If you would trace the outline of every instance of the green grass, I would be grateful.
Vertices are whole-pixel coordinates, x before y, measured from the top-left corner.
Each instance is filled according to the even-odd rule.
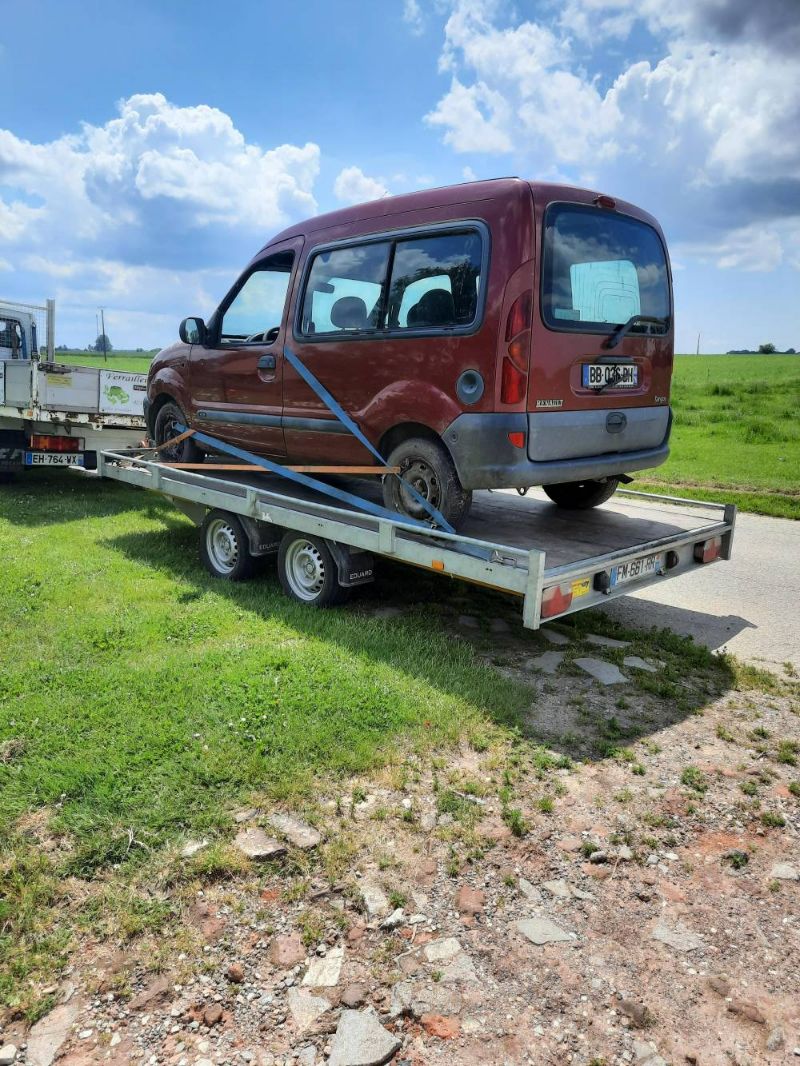
[[[402,761],[407,752],[452,744],[471,733],[513,733],[531,691],[484,668],[469,643],[452,641],[436,614],[419,607],[404,620],[379,621],[353,608],[319,613],[286,600],[270,567],[263,578],[241,585],[215,582],[199,567],[196,529],[164,501],[118,484],[44,472],[0,488],[0,642],[3,652],[0,674],[0,999],[33,1018],[42,1007],[41,990],[59,971],[72,931],[107,921],[131,932],[154,931],[173,916],[172,905],[140,913],[123,902],[135,896],[136,871],[162,859],[164,846],[201,833],[223,843],[234,833],[231,811],[261,795],[314,806],[318,782]],[[64,899],[66,877],[97,887],[75,900]]]
[[[721,502],[734,501],[741,509],[763,514],[800,519],[800,424],[796,415],[800,404],[800,356],[676,356],[671,399],[675,413],[670,460],[665,465],[636,478],[635,488]]]
[[[142,373],[147,373],[151,362],[156,353],[137,353],[133,351],[115,351],[109,354],[107,361],[102,356],[80,351],[57,351],[54,358],[56,362],[83,366],[96,367],[118,371],[128,371]]]

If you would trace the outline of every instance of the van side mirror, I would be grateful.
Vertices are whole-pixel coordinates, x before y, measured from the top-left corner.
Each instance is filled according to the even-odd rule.
[[[207,328],[203,319],[199,317],[188,317],[181,322],[179,328],[179,335],[181,340],[187,344],[198,344],[205,345],[207,337]]]

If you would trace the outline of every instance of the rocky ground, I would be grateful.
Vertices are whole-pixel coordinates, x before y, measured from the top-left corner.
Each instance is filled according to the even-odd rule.
[[[708,692],[709,682],[693,667],[663,692],[656,685],[632,687],[634,673],[658,680],[668,661],[625,642],[542,633],[530,660],[515,658],[499,618],[491,624],[487,669],[527,673],[532,687],[531,736],[512,743],[476,738],[453,752],[407,756],[375,778],[337,784],[291,812],[263,806],[232,813],[230,842],[186,840],[179,856],[183,940],[165,953],[155,938],[87,937],[53,996],[55,1007],[31,1028],[9,1015],[0,1028],[0,1064],[80,1066],[110,1062],[181,1066],[330,1066],[573,1063],[577,1066],[800,1063],[800,792],[798,698],[793,685]],[[486,624],[462,615],[459,632],[483,653]]]

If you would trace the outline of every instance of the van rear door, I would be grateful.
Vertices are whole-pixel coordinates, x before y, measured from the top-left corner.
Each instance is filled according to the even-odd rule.
[[[662,444],[669,430],[669,390],[673,353],[672,304],[670,274],[664,242],[655,224],[616,209],[608,198],[597,197],[598,202],[560,202],[548,204],[544,212],[539,263],[540,314],[535,322],[528,401],[529,419],[528,457],[538,462],[652,448]]]

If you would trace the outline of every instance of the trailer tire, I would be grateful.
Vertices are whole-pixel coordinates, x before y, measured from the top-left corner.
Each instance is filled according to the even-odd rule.
[[[593,480],[589,479],[582,481],[549,485],[543,486],[543,490],[552,501],[562,509],[573,510],[587,510],[600,505],[612,497],[619,484],[619,477],[610,477],[605,480]]]
[[[232,581],[242,581],[252,576],[256,568],[256,561],[250,553],[247,534],[239,518],[230,512],[214,509],[207,514],[200,528],[200,555],[202,563],[211,576],[218,579]]]
[[[348,598],[350,589],[339,585],[337,564],[324,539],[290,530],[282,538],[278,554],[278,577],[283,590],[288,597],[307,606],[318,608],[330,607],[342,603]]]
[[[414,437],[403,441],[392,449],[387,461],[390,466],[399,466],[403,478],[416,488],[418,492],[434,506],[454,528],[458,528],[468,514],[472,501],[472,492],[463,488],[449,453],[438,441],[420,437]],[[419,520],[427,521],[431,518],[428,513],[406,490],[396,475],[390,474],[383,478],[383,493],[385,506],[389,509]]]
[[[172,401],[168,401],[159,408],[156,414],[154,422],[154,431],[155,443],[158,447],[179,434],[174,428],[177,423],[188,427],[188,420],[178,405]],[[161,458],[168,462],[191,463],[203,462],[204,454],[190,437],[177,444],[162,450],[160,454]]]

